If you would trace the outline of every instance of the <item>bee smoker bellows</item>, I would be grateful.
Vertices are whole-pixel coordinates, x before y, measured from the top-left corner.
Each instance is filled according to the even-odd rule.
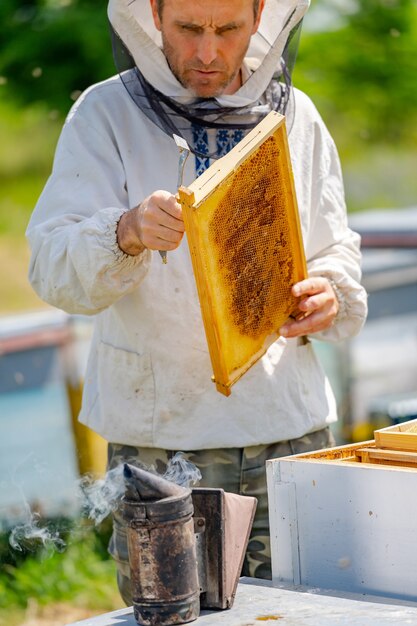
[[[198,618],[200,610],[200,590],[198,576],[191,489],[181,487],[147,471],[125,464],[124,473],[126,488],[125,495],[122,501],[122,511],[128,527],[127,532],[133,603],[135,619],[140,626],[167,626],[186,623]]]

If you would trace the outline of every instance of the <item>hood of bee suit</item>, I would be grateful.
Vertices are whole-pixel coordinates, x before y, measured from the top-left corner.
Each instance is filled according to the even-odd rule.
[[[221,107],[243,107],[248,106],[263,95],[273,77],[281,67],[281,58],[291,31],[300,23],[310,4],[310,0],[266,0],[258,31],[252,37],[245,61],[250,71],[247,79],[238,91],[232,95],[223,95],[215,99]],[[195,99],[189,90],[182,86],[171,71],[162,50],[161,36],[154,24],[149,0],[110,0],[108,6],[108,16],[113,29],[129,52],[139,70],[149,84],[165,95],[183,103]]]

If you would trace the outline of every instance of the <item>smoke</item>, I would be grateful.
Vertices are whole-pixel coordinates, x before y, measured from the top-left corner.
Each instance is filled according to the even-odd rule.
[[[98,525],[117,508],[126,488],[123,473],[124,462],[107,472],[103,479],[95,480],[87,475],[81,478],[79,482],[79,487],[81,502],[81,509],[85,517],[93,521],[95,525]],[[167,465],[163,478],[184,487],[189,487],[197,483],[201,478],[201,473],[199,469],[184,457],[184,453],[178,451]],[[141,468],[156,474],[156,470],[141,463]],[[135,464],[135,459],[128,459],[130,463]]]
[[[85,475],[77,482],[77,495],[81,517],[91,521],[95,526],[99,526],[108,515],[117,508],[118,503],[124,492],[125,488],[123,476],[123,466],[119,465],[115,469],[108,471],[102,479],[95,479],[89,475]],[[9,543],[12,548],[21,552],[28,551],[33,552],[41,548],[48,554],[54,551],[62,552],[66,547],[66,543],[62,537],[63,529],[61,521],[61,528],[57,529],[53,523],[42,522],[41,515],[37,512],[32,512],[29,505],[25,503],[26,512],[24,521],[13,528],[9,536]],[[83,533],[87,530],[84,526]]]
[[[21,551],[35,551],[40,545],[48,552],[56,551],[61,552],[65,549],[66,545],[60,535],[60,531],[54,529],[50,526],[41,527],[41,517],[39,513],[29,513],[27,521],[15,527],[11,532],[9,538],[9,543],[14,550]]]
[[[9,544],[15,550],[21,552],[27,551],[34,552],[41,547],[48,555],[56,551],[61,552],[66,548],[65,542],[61,537],[62,527],[59,531],[52,523],[47,524],[43,522],[40,512],[36,511],[32,511],[25,497],[24,490],[17,477],[23,466],[29,463],[38,476],[46,471],[46,465],[30,453],[15,467],[11,477],[11,484],[16,491],[20,494],[22,502],[22,513],[23,521],[12,529],[9,536]]]
[[[123,475],[123,463],[114,469],[108,471],[103,479],[93,480],[90,476],[86,475],[80,480],[79,487],[83,513],[88,519],[93,520],[95,525],[99,525],[109,514],[117,508],[120,499],[124,493],[125,489],[125,485]]]
[[[191,462],[185,458],[183,452],[177,452],[172,459],[168,462],[166,471],[162,477],[183,487],[190,487],[198,483],[202,477],[200,470]]]
[[[95,479],[89,475],[83,476],[78,482],[78,497],[81,515],[92,522],[97,527],[118,507],[119,502],[125,491],[125,484],[123,474],[124,461],[115,468],[106,472],[105,476],[100,479]],[[41,514],[31,512],[29,505],[26,504],[26,515],[25,520],[11,531],[9,538],[9,543],[13,549],[21,552],[26,551],[35,551],[41,547],[48,553],[55,551],[62,552],[66,547],[61,531],[56,529],[51,523],[42,523]],[[190,487],[198,482],[201,478],[201,473],[199,469],[184,457],[184,453],[178,451],[167,465],[163,478],[184,487]],[[153,467],[147,467],[140,463],[142,469],[157,473]],[[127,462],[138,463],[133,458]]]

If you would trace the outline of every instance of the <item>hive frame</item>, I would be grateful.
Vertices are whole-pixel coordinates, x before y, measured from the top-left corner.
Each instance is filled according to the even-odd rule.
[[[205,214],[222,203],[215,203],[220,196],[222,201],[231,191],[234,178],[250,160],[256,158],[256,152],[262,148],[268,139],[273,138],[273,146],[279,146],[278,152],[281,163],[277,161],[275,175],[280,174],[280,180],[285,190],[283,202],[289,219],[286,225],[291,231],[292,258],[295,264],[292,283],[286,286],[290,292],[292,285],[307,277],[307,271],[293,177],[285,125],[285,117],[276,112],[271,112],[237,145],[225,156],[218,160],[188,187],[180,186],[179,195],[197,288],[213,371],[213,377],[217,390],[227,396],[231,393],[231,386],[255,363],[263,356],[268,348],[279,336],[278,329],[288,316],[280,320],[275,329],[261,338],[261,344],[244,362],[232,370],[228,367],[225,355],[227,341],[220,325],[215,304],[216,286],[205,265],[213,250],[203,235],[201,226]],[[254,207],[253,220],[257,219],[256,207]],[[297,303],[293,297],[292,313]],[[256,170],[252,173],[256,178]],[[224,187],[230,191],[224,192]]]

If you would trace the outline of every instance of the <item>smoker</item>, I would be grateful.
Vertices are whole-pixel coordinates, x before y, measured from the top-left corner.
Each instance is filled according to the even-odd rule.
[[[160,476],[128,464],[124,464],[124,475],[126,488],[121,504],[123,516],[126,522],[134,615],[139,626],[168,626],[187,623],[197,619],[201,609],[226,609],[232,606],[256,507],[256,498],[227,493],[220,489],[186,488],[169,481]]]

